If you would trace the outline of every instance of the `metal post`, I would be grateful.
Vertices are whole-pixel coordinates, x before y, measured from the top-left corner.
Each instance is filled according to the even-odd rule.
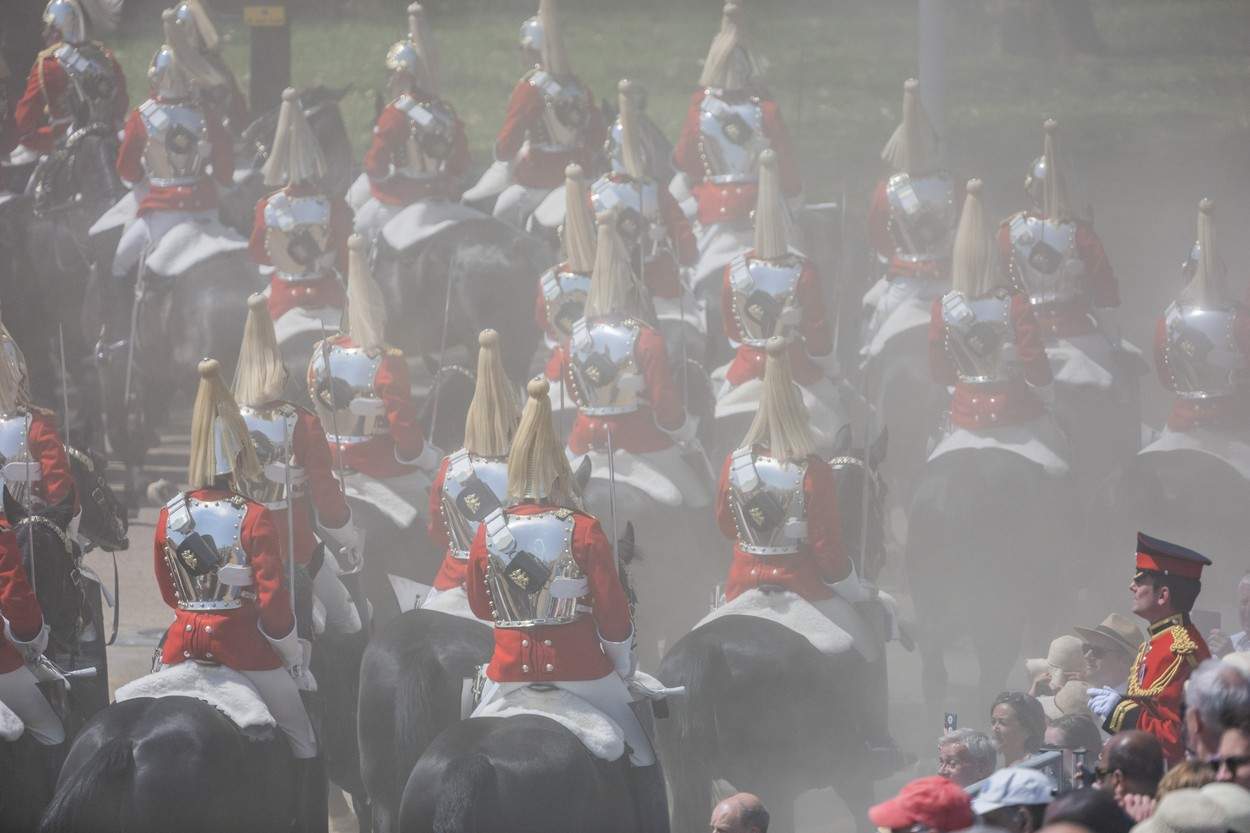
[[[946,0],[918,0],[918,61],[921,98],[926,112],[943,145],[945,144],[946,36]]]
[[[250,71],[249,102],[253,113],[261,113],[277,107],[281,102],[282,91],[291,85],[291,46],[289,20],[286,0],[270,0],[261,4],[244,6],[244,20],[250,29]]]

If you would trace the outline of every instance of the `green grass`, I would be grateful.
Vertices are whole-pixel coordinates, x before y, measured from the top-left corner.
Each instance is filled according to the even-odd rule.
[[[948,120],[952,161],[966,170],[986,156],[1012,159],[1019,169],[1040,147],[1040,121],[1051,114],[1064,121],[1070,151],[1086,160],[1117,152],[1135,137],[1158,132],[1250,128],[1250,68],[1245,49],[1250,40],[1250,4],[1242,0],[1104,0],[1096,5],[1099,29],[1109,48],[1105,56],[1064,62],[998,54],[994,27],[980,0],[950,0]],[[769,63],[769,77],[809,174],[808,191],[817,197],[830,197],[844,180],[854,192],[877,175],[876,154],[898,118],[902,80],[915,72],[915,3],[896,0],[827,0],[820,2],[752,2],[755,46]],[[601,98],[613,92],[618,79],[629,74],[648,87],[652,117],[675,139],[708,42],[719,22],[715,4],[678,2],[639,13],[631,4],[583,11],[566,2],[566,37],[575,69]],[[510,89],[521,69],[514,42],[519,15],[470,8],[434,17],[446,94],[467,124],[476,167],[485,167]],[[353,84],[343,108],[359,153],[367,144],[373,116],[373,91],[381,81],[384,49],[404,33],[405,20],[400,12],[366,20],[297,19],[292,33],[295,83]],[[136,97],[146,88],[143,71],[158,41],[156,24],[111,38]],[[218,21],[230,40],[225,54],[247,88],[247,32],[238,17]]]

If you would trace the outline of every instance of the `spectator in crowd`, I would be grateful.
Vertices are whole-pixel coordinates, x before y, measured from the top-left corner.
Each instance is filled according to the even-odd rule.
[[[1079,680],[1068,681],[1054,696],[1043,696],[1038,698],[1042,706],[1047,719],[1051,723],[1067,715],[1088,717],[1093,722],[1093,715],[1088,706],[1088,695],[1089,683]],[[1101,739],[1095,748],[1101,748]]]
[[[1221,736],[1216,756],[1210,761],[1215,770],[1217,781],[1234,783],[1250,790],[1250,720],[1236,726],[1226,729]]]
[[[1101,751],[1103,743],[1100,730],[1091,717],[1086,714],[1069,714],[1052,721],[1045,731],[1044,740],[1046,746],[1059,749],[1084,750],[1092,757],[1095,750]]]
[[[1168,793],[1183,789],[1194,789],[1199,788],[1215,781],[1215,770],[1207,760],[1201,760],[1189,759],[1169,769],[1161,779],[1155,794],[1155,799],[1160,799]]]
[[[722,801],[714,808],[710,822],[711,833],[767,833],[769,824],[769,814],[759,797],[749,793],[740,792]]]
[[[1084,789],[1071,791],[1054,799],[1048,807],[1044,816],[1045,830],[1053,825],[1066,824],[1077,825],[1094,833],[1128,833],[1134,822],[1108,792],[1094,789]]]
[[[1212,659],[1202,663],[1192,674],[1185,691],[1185,728],[1187,748],[1191,756],[1201,761],[1215,755],[1224,731],[1231,726],[1243,722],[1250,722],[1250,681],[1243,672],[1228,662]]]
[[[934,775],[917,779],[904,786],[897,796],[869,809],[869,820],[877,827],[900,833],[919,827],[931,833],[951,833],[964,830],[973,824],[974,817],[969,796],[958,784],[941,776]]]
[[[1054,786],[1050,778],[1039,770],[1012,767],[997,770],[985,783],[972,803],[972,809],[982,823],[1013,833],[1033,833],[1042,827],[1044,813],[1053,796]]]
[[[1055,695],[1067,682],[1084,678],[1086,666],[1082,653],[1082,641],[1074,636],[1065,635],[1055,638],[1050,644],[1045,660],[1026,660],[1026,670],[1031,671],[1032,686],[1029,693],[1035,696]]]
[[[1227,828],[1234,833],[1250,833],[1250,791],[1232,784],[1222,783],[1212,783],[1201,788],[1202,794],[1216,801],[1225,812]]]
[[[989,736],[982,732],[968,728],[961,728],[947,734],[938,740],[938,775],[948,778],[963,788],[991,776],[997,765],[997,750]]]
[[[1138,824],[1133,830],[1137,833],[1228,833],[1226,813],[1218,802],[1196,789],[1183,789],[1170,793],[1160,800],[1153,814]]]
[[[1082,651],[1085,664],[1085,679],[1093,687],[1106,686],[1122,690],[1129,676],[1130,668],[1144,640],[1141,630],[1129,617],[1113,612],[1094,628],[1075,626],[1074,631],[1082,641]]]
[[[1212,630],[1207,639],[1208,645],[1214,657],[1222,657],[1229,653],[1250,651],[1250,572],[1242,577],[1236,589],[1236,597],[1239,623],[1241,630],[1230,635],[1226,635],[1219,629]]]
[[[1001,692],[994,701],[991,711],[991,734],[1003,760],[1003,766],[1012,766],[1038,749],[1042,745],[1046,722],[1043,708],[1036,698],[1022,692]]]
[[[1154,735],[1140,730],[1129,730],[1113,736],[1103,747],[1095,773],[1095,786],[1111,795],[1130,816],[1137,820],[1142,819],[1143,805],[1153,801],[1164,771],[1162,745]]]

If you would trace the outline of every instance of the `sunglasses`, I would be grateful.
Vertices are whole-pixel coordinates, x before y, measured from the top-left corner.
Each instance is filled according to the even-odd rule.
[[[1227,769],[1231,778],[1236,778],[1239,769],[1250,764],[1250,755],[1235,755],[1237,756],[1215,757],[1209,758],[1206,763],[1211,770],[1217,773]]]
[[[1088,657],[1095,659],[1100,659],[1104,657],[1107,652],[1105,648],[1093,644],[1085,643],[1082,647],[1083,654]]]

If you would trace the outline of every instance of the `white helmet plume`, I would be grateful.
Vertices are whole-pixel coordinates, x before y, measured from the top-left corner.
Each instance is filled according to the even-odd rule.
[[[248,312],[236,368],[233,392],[236,401],[243,406],[257,408],[282,399],[287,379],[287,372],[283,362],[273,323],[268,310],[268,301],[262,293],[256,293],[248,298]]]
[[[218,476],[232,474],[236,483],[259,479],[261,468],[247,427],[230,392],[221,377],[221,364],[214,359],[206,359],[198,365],[200,380],[193,410],[188,478],[189,490],[211,487]]]
[[[767,448],[772,456],[786,460],[800,461],[815,453],[816,442],[811,429],[811,419],[800,390],[792,379],[789,358],[789,341],[774,335],[766,344],[766,361],[762,392],[756,414],[743,442],[744,447],[759,445]]]
[[[327,168],[319,143],[308,122],[295,88],[287,88],[283,94],[273,146],[270,155],[263,168],[264,182],[267,186],[275,187],[321,181],[326,176]]]
[[[1219,309],[1227,305],[1227,293],[1214,244],[1214,202],[1205,198],[1200,202],[1197,223],[1197,237],[1199,256],[1192,278],[1180,294],[1179,301],[1184,304],[1205,309]]]
[[[1075,216],[1072,210],[1064,174],[1057,159],[1058,153],[1058,122],[1054,119],[1047,119],[1044,124],[1045,134],[1043,156],[1045,162],[1046,174],[1043,184],[1043,213],[1047,219],[1062,222],[1073,220]]]
[[[771,148],[763,151],[759,157],[759,173],[757,203],[754,218],[754,247],[756,257],[767,260],[775,260],[783,257],[789,252],[787,229],[789,214],[780,181],[778,154]]]
[[[571,67],[561,34],[556,4],[556,0],[540,0],[538,17],[543,31],[541,56],[543,68],[554,77],[563,79],[572,76]]]
[[[991,237],[986,224],[986,216],[981,197],[982,183],[978,178],[967,181],[965,200],[953,243],[952,262],[952,288],[970,298],[983,296],[1002,284],[998,271]]]
[[[699,83],[701,87],[732,90],[742,89],[761,74],[759,65],[747,44],[742,8],[738,3],[729,2],[723,8],[721,29],[714,38],[707,54]]]
[[[507,498],[509,505],[526,500],[547,501],[570,508],[580,508],[580,494],[562,443],[557,436],[552,419],[552,410],[549,398],[549,385],[545,379],[537,378],[529,382],[527,388],[528,398],[513,440],[508,459],[508,475]]]
[[[473,399],[466,414],[464,448],[472,454],[488,457],[501,457],[507,455],[513,436],[519,423],[521,411],[515,389],[504,371],[499,335],[494,329],[487,329],[480,332],[476,383]]]
[[[441,87],[440,67],[436,47],[423,6],[414,2],[407,7],[409,26],[409,38],[414,45],[424,65],[426,92],[437,95]]]
[[[881,158],[896,172],[916,175],[930,172],[939,166],[938,138],[923,107],[919,91],[919,80],[912,78],[904,82],[904,96],[901,122],[883,148]]]
[[[582,168],[575,164],[570,164],[565,171],[566,214],[563,229],[563,240],[569,271],[579,274],[590,274],[595,266],[595,221],[591,210],[588,188]]]
[[[587,319],[615,314],[649,320],[641,294],[641,286],[634,273],[627,247],[618,230],[619,210],[614,208],[599,215],[594,269],[583,315]]]
[[[349,274],[347,290],[347,311],[348,333],[358,346],[370,352],[385,348],[386,304],[380,288],[373,279],[370,268],[368,243],[361,234],[353,234],[349,239]]]

